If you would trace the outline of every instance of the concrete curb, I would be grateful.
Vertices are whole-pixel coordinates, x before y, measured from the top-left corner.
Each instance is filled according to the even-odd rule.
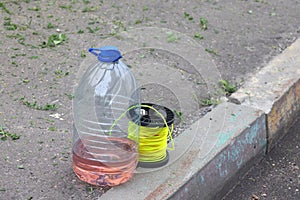
[[[227,102],[219,105],[210,113],[193,124],[191,128],[180,135],[175,140],[177,152],[172,152],[173,155],[181,157],[170,165],[157,171],[137,174],[127,183],[111,189],[102,195],[101,199],[169,199],[219,199],[226,193],[228,189],[234,185],[237,177],[250,167],[249,163],[255,159],[260,159],[264,153],[274,146],[274,143],[285,134],[294,117],[300,110],[300,39],[299,39],[281,54],[273,59],[267,66],[260,71],[241,88],[236,93],[231,96],[231,101],[240,103],[240,105]],[[193,139],[190,147],[183,155],[179,155],[182,148]]]
[[[291,123],[300,109],[300,38],[295,42],[282,53],[276,57],[265,67],[261,70],[241,88],[234,94],[231,97],[244,105],[259,109],[265,112],[267,117],[267,135],[269,146],[268,151],[274,146],[274,144],[280,137],[284,136]]]

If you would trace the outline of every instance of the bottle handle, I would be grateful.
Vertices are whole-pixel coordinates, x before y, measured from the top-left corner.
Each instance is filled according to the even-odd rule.
[[[100,53],[101,51],[101,49],[99,48],[89,48],[89,52],[93,54],[98,57]],[[98,51],[99,53],[97,53]]]

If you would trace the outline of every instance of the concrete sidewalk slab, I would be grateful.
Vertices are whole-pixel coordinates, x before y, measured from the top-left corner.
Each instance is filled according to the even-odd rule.
[[[175,139],[176,147],[182,147],[195,136],[193,143],[187,152],[169,166],[154,172],[136,174],[128,183],[111,189],[102,196],[101,199],[118,199],[120,196],[123,199],[178,199],[208,199],[214,197],[222,188],[225,183],[247,162],[256,155],[265,151],[266,140],[265,136],[266,134],[265,115],[261,111],[249,107],[241,106],[229,103],[225,103],[220,105],[210,113],[192,125],[191,129],[184,132]],[[174,156],[175,152],[169,153]]]

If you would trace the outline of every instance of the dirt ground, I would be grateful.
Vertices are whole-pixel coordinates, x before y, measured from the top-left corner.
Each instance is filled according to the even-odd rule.
[[[86,50],[91,47],[96,47],[111,36],[118,37],[121,32],[143,27],[153,27],[170,29],[162,45],[166,44],[191,45],[186,41],[179,41],[184,35],[194,40],[194,44],[201,46],[200,54],[210,66],[191,65],[193,51],[186,50],[188,58],[180,53],[174,54],[159,48],[150,51],[139,49],[124,56],[124,60],[130,62],[130,55],[142,64],[144,57],[148,64],[153,57],[153,63],[169,56],[162,70],[170,69],[174,70],[174,75],[163,76],[172,83],[177,83],[181,76],[181,84],[168,94],[171,98],[166,98],[165,102],[173,102],[173,97],[183,105],[169,104],[186,115],[187,119],[192,120],[191,115],[198,115],[201,111],[200,98],[206,98],[208,92],[218,92],[207,90],[207,76],[215,74],[238,86],[249,76],[262,67],[274,56],[278,54],[300,36],[300,0],[231,0],[221,1],[215,0],[167,1],[134,1],[47,0],[5,0],[0,2],[0,61],[0,131],[1,135],[0,148],[0,199],[97,199],[106,189],[91,186],[78,180],[71,169],[72,127],[72,102],[75,87],[84,70],[83,62],[92,58]],[[189,102],[182,90],[194,91],[196,102]],[[145,75],[136,70],[134,61],[131,66],[136,76],[142,80]],[[148,72],[159,73],[158,64],[154,69],[148,68]],[[160,93],[150,87],[148,95]],[[206,68],[208,73],[194,76]],[[173,35],[177,30],[182,36]],[[184,109],[186,104],[195,106]],[[162,101],[159,96],[154,99]]]

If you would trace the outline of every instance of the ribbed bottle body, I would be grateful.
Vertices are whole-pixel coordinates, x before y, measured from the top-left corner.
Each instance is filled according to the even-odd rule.
[[[125,64],[120,61],[114,62],[98,62],[90,67],[83,76],[76,90],[73,104],[74,122],[73,153],[73,170],[80,179],[91,184],[101,186],[114,186],[125,182],[131,178],[137,164],[138,156],[138,141],[128,138],[128,125],[130,120],[126,114],[132,106],[140,104],[140,95],[133,75]],[[131,130],[131,134],[138,134],[138,130]]]

